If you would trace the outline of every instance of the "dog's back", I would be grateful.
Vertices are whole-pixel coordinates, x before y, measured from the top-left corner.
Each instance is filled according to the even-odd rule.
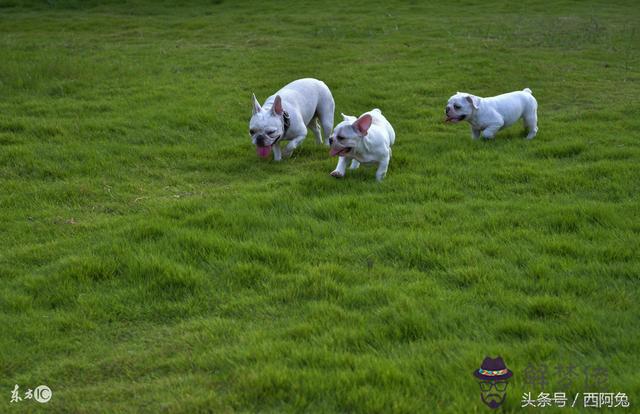
[[[280,95],[284,103],[286,108],[297,108],[306,126],[314,117],[317,117],[324,132],[324,138],[327,139],[333,126],[334,118],[335,103],[330,90],[324,82],[313,78],[304,78],[293,81],[281,88],[278,92],[267,99],[266,106],[271,104],[276,95]]]
[[[389,138],[389,146],[393,145],[395,141],[395,132],[392,126],[389,121],[385,118],[380,109],[376,108],[369,112],[372,117],[372,126],[376,126],[385,130],[386,130],[387,134],[386,134]]]
[[[291,82],[283,87],[275,94],[272,96],[279,95],[286,101],[292,101],[301,107],[310,106],[317,107],[320,101],[325,100],[334,100],[329,89],[325,83],[319,80],[311,78],[303,78]]]
[[[528,103],[533,105],[535,109],[536,107],[537,109],[537,101],[533,95],[531,90],[530,88],[526,88],[521,91],[515,93],[519,93]]]
[[[503,126],[509,126],[528,113],[535,112],[537,108],[537,102],[530,89],[526,87],[524,90],[507,93],[491,97],[483,98],[483,100],[499,113],[503,117],[505,125]]]
[[[490,101],[509,101],[516,100],[522,103],[523,105],[532,102],[537,102],[535,98],[532,93],[531,89],[527,88],[522,90],[506,93],[491,97],[487,97],[483,99]]]

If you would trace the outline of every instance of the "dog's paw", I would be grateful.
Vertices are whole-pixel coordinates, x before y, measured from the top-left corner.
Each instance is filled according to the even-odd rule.
[[[283,158],[290,158],[295,148],[294,146],[293,148],[288,146],[282,150],[282,154]]]
[[[336,178],[343,178],[344,176],[344,174],[337,170],[335,170],[331,172],[330,175]]]

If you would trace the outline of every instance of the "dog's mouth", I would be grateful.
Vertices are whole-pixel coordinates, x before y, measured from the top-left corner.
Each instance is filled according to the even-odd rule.
[[[270,155],[271,151],[271,145],[267,145],[269,146],[256,146],[257,155],[262,158],[266,158]]]
[[[447,115],[445,118],[445,122],[457,123],[465,119],[466,117],[467,116],[463,114],[463,115],[456,117]]]
[[[335,147],[335,146],[330,148],[330,155],[333,156],[343,156],[349,153],[352,149],[352,147]]]
[[[261,144],[256,144],[256,149],[258,156],[262,158],[266,158],[270,155],[272,146],[278,142],[282,136],[278,136],[272,143],[267,145],[265,144],[259,145]]]

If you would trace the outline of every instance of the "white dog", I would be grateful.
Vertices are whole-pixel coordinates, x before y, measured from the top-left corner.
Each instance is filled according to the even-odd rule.
[[[504,94],[493,97],[483,98],[465,93],[458,92],[450,98],[445,109],[446,121],[456,123],[466,119],[471,125],[471,132],[473,140],[482,136],[486,138],[493,138],[498,131],[515,123],[518,119],[523,118],[525,127],[528,131],[527,140],[535,137],[538,130],[537,123],[537,102],[529,88],[523,90]]]
[[[253,94],[253,114],[249,124],[252,141],[256,147],[258,155],[264,158],[268,157],[273,147],[275,161],[281,161],[281,155],[290,156],[293,150],[300,145],[307,135],[307,128],[311,129],[315,136],[317,143],[321,144],[323,140],[318,122],[319,119],[324,135],[327,140],[333,125],[335,104],[331,92],[324,82],[310,78],[295,80],[286,85],[275,94],[269,97],[261,107]],[[289,141],[281,154],[280,141]]]
[[[395,132],[391,125],[378,108],[363,114],[359,118],[342,114],[344,120],[336,126],[329,140],[331,147],[330,155],[340,157],[336,169],[330,174],[337,178],[344,177],[346,169],[347,160],[351,160],[350,169],[357,169],[361,163],[378,163],[378,168],[376,172],[376,178],[379,182],[385,177],[391,156],[391,148],[395,140]]]

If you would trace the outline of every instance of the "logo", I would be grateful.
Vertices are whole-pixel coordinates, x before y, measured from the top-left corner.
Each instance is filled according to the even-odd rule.
[[[473,372],[474,376],[479,379],[480,393],[482,402],[492,409],[498,408],[505,401],[508,383],[508,379],[512,377],[513,373],[507,368],[501,356],[494,359],[487,356],[482,362],[481,367]]]
[[[46,403],[50,401],[52,397],[52,392],[50,388],[46,385],[42,385],[38,386],[35,390],[27,389],[21,396],[20,391],[20,386],[16,383],[11,393],[11,398],[10,403],[19,403],[24,400],[34,400],[40,403]]]
[[[33,397],[37,402],[42,403],[46,403],[50,400],[52,396],[52,392],[50,388],[48,386],[44,385],[40,385],[34,390]]]

